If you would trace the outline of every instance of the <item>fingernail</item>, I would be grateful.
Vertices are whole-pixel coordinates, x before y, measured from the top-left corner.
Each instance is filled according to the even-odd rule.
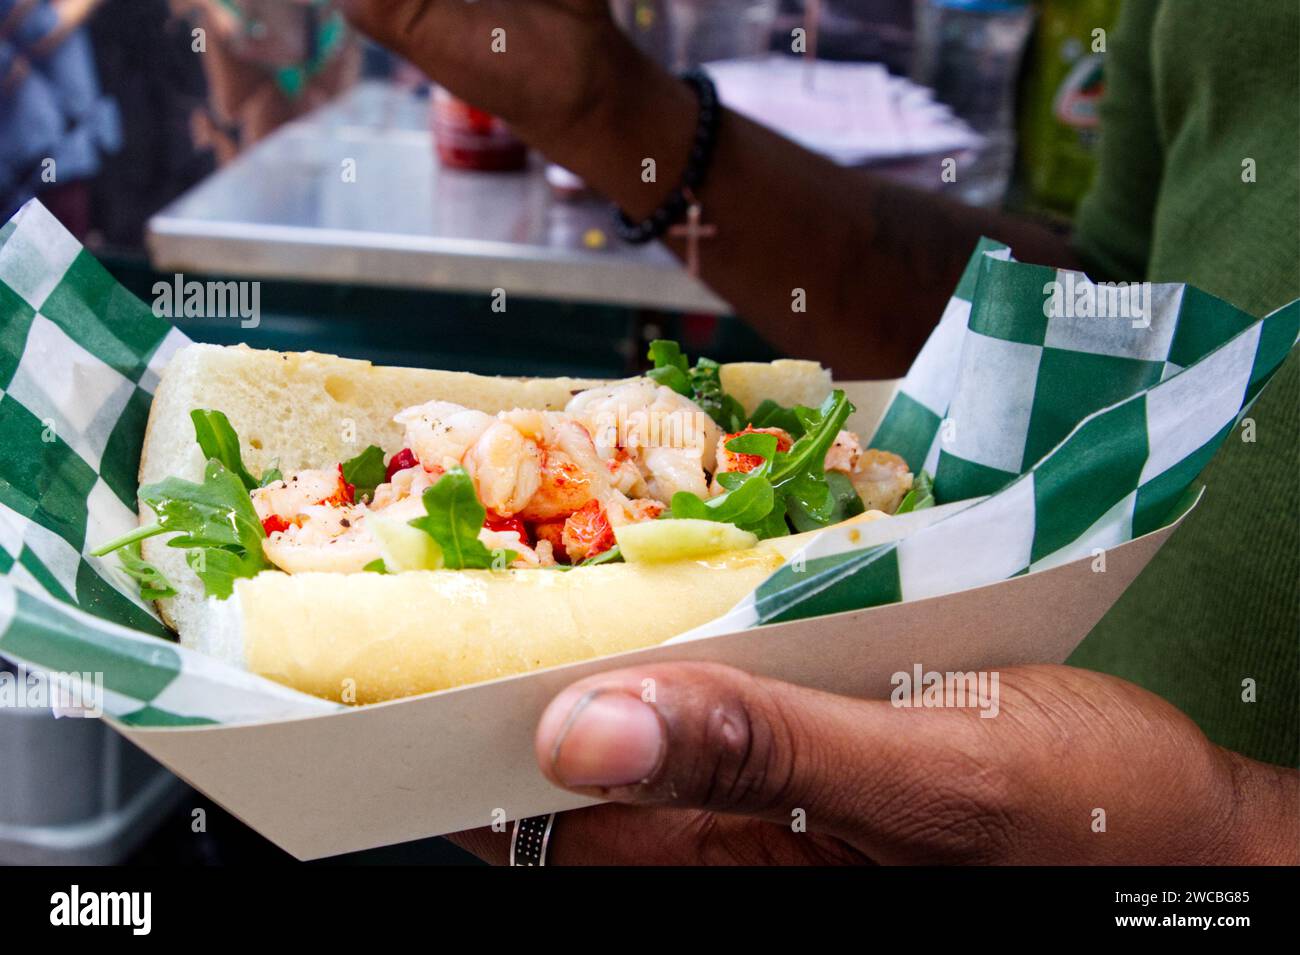
[[[650,777],[660,761],[665,742],[662,722],[654,709],[633,696],[618,691],[594,691],[577,702],[560,731],[553,750],[552,767],[556,777],[568,787],[612,787],[636,784]]]

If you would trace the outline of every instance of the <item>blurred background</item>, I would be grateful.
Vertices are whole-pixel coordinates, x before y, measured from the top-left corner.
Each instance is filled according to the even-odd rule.
[[[625,246],[613,233],[610,208],[573,176],[529,151],[501,122],[433,87],[411,66],[349,31],[330,0],[0,0],[0,223],[35,195],[132,291],[149,302],[155,281],[260,280],[260,322],[252,328],[232,317],[195,315],[174,320],[194,340],[357,356],[385,363],[507,374],[615,376],[640,368],[647,340],[667,336],[721,361],[768,360],[778,355],[660,246]],[[1104,87],[1104,38],[1121,0],[611,0],[616,20],[644,51],[676,71],[707,63],[725,104],[834,159],[972,204],[1008,207],[1066,227],[1093,174],[1098,99]],[[265,863],[291,860],[96,722],[0,708],[0,863]],[[429,840],[341,861],[468,861],[444,840]],[[961,182],[943,181],[941,159],[959,158]],[[510,295],[506,314],[489,307],[498,287]]]

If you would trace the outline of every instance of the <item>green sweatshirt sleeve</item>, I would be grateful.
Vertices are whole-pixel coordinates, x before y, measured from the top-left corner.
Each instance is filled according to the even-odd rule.
[[[1098,149],[1098,171],[1091,189],[1082,201],[1076,217],[1074,244],[1090,275],[1097,280],[1134,281],[1146,278],[1155,208],[1163,170],[1163,155],[1156,113],[1152,58],[1152,29],[1161,4],[1156,0],[1125,3],[1111,36],[1105,62],[1105,90],[1100,108],[1101,128]]]

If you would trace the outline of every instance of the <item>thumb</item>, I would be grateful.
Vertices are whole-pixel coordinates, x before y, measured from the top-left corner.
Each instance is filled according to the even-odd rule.
[[[899,821],[897,808],[919,787],[915,745],[961,746],[961,727],[940,730],[937,720],[910,720],[908,727],[900,726],[900,712],[888,703],[840,697],[710,664],[675,664],[610,672],[580,681],[559,694],[542,716],[535,743],[541,770],[559,786],[621,802],[671,805],[750,815],[789,825],[795,810],[804,810],[809,830],[831,833],[866,848],[881,847],[883,831]]]

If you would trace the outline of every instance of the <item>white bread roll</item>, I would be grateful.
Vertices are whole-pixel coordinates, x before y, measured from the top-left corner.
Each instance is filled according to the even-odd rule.
[[[284,574],[274,570],[237,583],[234,597],[227,601],[205,600],[201,582],[162,536],[144,541],[144,556],[161,570],[179,593],[158,606],[184,643],[296,688],[326,697],[369,703],[660,643],[726,611],[778,566],[797,538],[762,545],[754,551],[661,566],[616,564],[564,571],[432,571],[385,575]],[[491,413],[518,407],[562,410],[575,392],[608,382],[570,378],[522,379],[392,367],[313,353],[281,353],[234,346],[191,345],[177,352],[166,370],[153,401],[141,459],[141,485],[174,476],[198,482],[204,466],[189,414],[197,408],[223,411],[239,436],[245,464],[254,475],[276,465],[285,473],[348,459],[373,443],[390,453],[400,449],[404,433],[391,419],[401,409],[437,398]],[[723,365],[723,387],[750,411],[765,397],[787,404],[817,405],[831,391],[830,373],[811,361]],[[154,514],[142,505],[141,521],[151,523]]]

